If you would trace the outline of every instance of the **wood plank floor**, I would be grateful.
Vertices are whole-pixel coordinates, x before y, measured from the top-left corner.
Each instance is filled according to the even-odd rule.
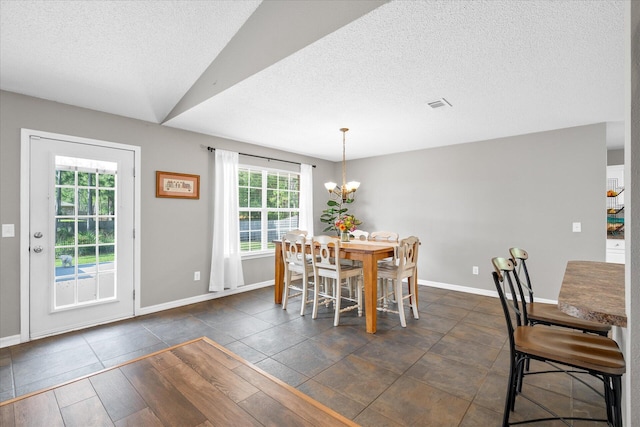
[[[208,338],[203,337],[70,382],[60,386],[0,403],[0,426],[206,426],[225,425],[248,426],[353,426],[357,424],[241,358]]]

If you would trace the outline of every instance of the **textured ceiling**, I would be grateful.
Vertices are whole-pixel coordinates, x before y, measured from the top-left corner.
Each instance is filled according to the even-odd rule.
[[[332,160],[341,159],[341,127],[347,127],[347,158],[352,159],[594,123],[623,121],[624,1],[489,1],[392,1],[380,6],[320,38],[280,58],[264,46],[249,55],[236,52],[236,57],[263,59],[263,65],[241,79],[168,120],[165,125]],[[283,2],[219,1],[138,1],[44,2],[0,1],[0,85],[2,89],[161,124],[192,86],[216,59],[224,49],[237,49],[233,41],[257,35],[248,30],[251,15]],[[269,38],[290,29],[266,13],[253,15],[261,19],[259,37]],[[453,106],[432,110],[426,103],[445,97]]]

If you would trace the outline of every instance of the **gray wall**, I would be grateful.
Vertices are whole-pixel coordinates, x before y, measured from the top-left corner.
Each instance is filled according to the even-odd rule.
[[[624,163],[624,149],[613,149],[607,151],[607,165],[623,165]]]
[[[540,298],[556,299],[567,259],[604,261],[606,232],[605,191],[606,161],[605,124],[586,126],[353,161],[348,164],[348,179],[357,179],[362,182],[357,201],[352,210],[365,222],[360,228],[367,230],[397,230],[402,235],[416,234],[422,242],[419,257],[419,279],[495,291],[490,275],[491,270],[490,259],[495,256],[507,256],[509,246],[518,246],[529,250],[534,284]],[[582,233],[572,233],[573,221],[582,223]],[[472,266],[479,266],[480,275],[472,275]]]
[[[492,256],[505,255],[509,246],[521,246],[529,250],[539,297],[556,299],[566,260],[571,259],[605,260],[605,219],[604,201],[606,160],[605,125],[601,124],[353,161],[348,164],[348,178],[362,181],[352,211],[365,221],[361,228],[368,230],[396,230],[402,235],[416,234],[422,241],[419,276],[423,280],[465,286],[491,291],[490,260]],[[211,229],[211,190],[213,159],[199,144],[242,152],[316,164],[314,171],[314,217],[318,219],[328,197],[321,183],[340,179],[340,164],[310,158],[165,127],[149,123],[0,91],[0,219],[2,223],[14,223],[19,232],[20,127],[142,146],[142,227],[141,304],[145,307],[205,294],[209,272]],[[19,334],[19,237],[0,239],[0,338]],[[155,198],[155,170],[201,174],[201,200],[195,201]],[[243,264],[246,284],[263,282],[273,279],[273,257],[246,260]],[[571,233],[572,221],[582,221],[583,233]],[[201,271],[203,280],[195,283],[192,279],[195,270]],[[471,275],[472,265],[480,266],[480,276]],[[319,235],[325,226],[316,220],[315,231]]]
[[[185,131],[2,91],[0,96],[0,221],[4,224],[16,224],[16,238],[0,238],[0,338],[20,334],[19,234],[20,224],[20,129],[24,128],[134,145],[142,147],[141,194],[141,306],[146,307],[200,295],[207,293],[210,268],[212,224],[212,200],[210,196],[214,159],[201,145],[294,161],[316,164],[315,175],[324,180],[334,172],[335,164],[329,162]],[[201,174],[201,197],[199,201],[155,198],[155,170]],[[273,280],[273,258],[245,260],[243,267],[246,284]],[[201,271],[202,281],[193,281],[193,271]],[[317,185],[317,198],[324,197],[325,190]],[[286,163],[272,162],[270,166],[286,168]],[[254,159],[240,156],[242,162],[251,164]]]

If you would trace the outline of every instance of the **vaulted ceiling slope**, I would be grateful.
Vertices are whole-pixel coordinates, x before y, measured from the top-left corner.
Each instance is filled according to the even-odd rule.
[[[520,134],[623,119],[624,0],[576,1],[521,0],[433,1],[253,1],[23,1],[0,0],[0,89],[180,128],[335,161],[341,159],[341,127],[348,127],[347,158],[353,159]],[[433,109],[428,103],[440,100],[444,106]]]

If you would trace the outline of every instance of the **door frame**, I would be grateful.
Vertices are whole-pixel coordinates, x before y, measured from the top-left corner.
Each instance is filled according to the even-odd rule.
[[[30,341],[30,257],[29,249],[30,245],[29,225],[30,203],[30,165],[31,137],[52,139],[66,142],[75,143],[132,151],[134,155],[134,211],[134,257],[133,261],[134,299],[134,309],[133,316],[139,315],[141,310],[140,304],[141,298],[140,286],[141,278],[140,270],[141,226],[140,212],[141,186],[139,175],[141,168],[141,147],[131,145],[35,130],[22,128],[21,134],[20,205],[20,343]]]

